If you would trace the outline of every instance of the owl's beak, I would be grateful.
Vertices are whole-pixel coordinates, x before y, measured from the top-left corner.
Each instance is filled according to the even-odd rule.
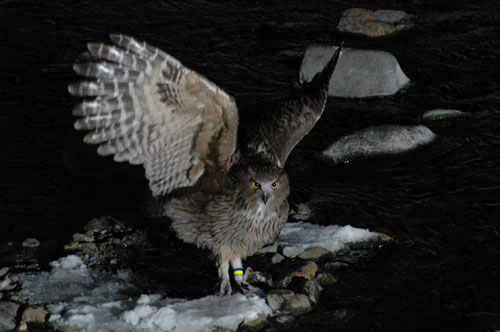
[[[269,194],[268,193],[264,191],[260,191],[260,197],[262,200],[264,204],[266,204],[269,198]]]

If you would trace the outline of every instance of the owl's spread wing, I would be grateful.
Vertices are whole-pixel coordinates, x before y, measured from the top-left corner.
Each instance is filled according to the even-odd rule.
[[[279,102],[274,112],[264,114],[264,116],[251,126],[249,131],[245,133],[244,146],[241,148],[251,155],[257,155],[262,159],[279,167],[284,167],[286,160],[293,149],[314,126],[321,116],[325,106],[328,94],[328,86],[341,53],[341,47],[339,47],[334,54],[323,70],[314,77],[312,81],[302,87],[300,91],[294,96]]]
[[[128,161],[133,164],[143,164],[152,191],[155,196],[167,194],[176,188],[192,186],[207,171],[225,171],[229,168],[236,144],[238,113],[234,99],[207,79],[182,65],[179,61],[159,49],[121,34],[113,34],[109,36],[116,46],[94,43],[87,44],[92,55],[105,61],[73,65],[79,75],[96,79],[68,85],[69,92],[74,96],[92,97],[75,106],[73,115],[80,117],[74,124],[77,130],[92,130],[84,138],[85,143],[100,144],[96,152],[101,155],[114,155],[115,161]]]

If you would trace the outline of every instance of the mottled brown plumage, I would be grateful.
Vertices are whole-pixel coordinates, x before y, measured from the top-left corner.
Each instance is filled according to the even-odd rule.
[[[144,165],[153,195],[165,198],[165,213],[172,221],[172,225],[180,238],[187,242],[212,250],[217,259],[221,281],[221,293],[230,293],[229,263],[236,271],[242,268],[241,260],[251,255],[276,236],[287,221],[289,185],[284,166],[289,154],[299,141],[310,131],[322,114],[327,97],[328,84],[339,56],[338,51],[324,70],[294,96],[279,103],[275,111],[257,120],[243,136],[241,147],[237,147],[238,111],[234,100],[209,80],[184,66],[174,58],[158,49],[125,35],[111,35],[111,39],[117,46],[88,44],[91,55],[107,61],[74,65],[77,74],[95,79],[72,84],[68,88],[72,95],[96,98],[83,101],[74,108],[73,115],[80,117],[75,123],[75,129],[92,131],[84,138],[86,143],[99,144],[98,153],[102,155],[114,155],[115,160]],[[237,284],[245,283],[245,276],[234,274]]]

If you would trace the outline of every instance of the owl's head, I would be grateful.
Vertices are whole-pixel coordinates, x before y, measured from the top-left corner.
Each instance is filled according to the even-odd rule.
[[[256,205],[269,205],[276,202],[281,203],[283,199],[286,199],[289,193],[289,186],[288,177],[285,171],[280,168],[272,166],[249,166],[244,169],[241,175],[239,187],[244,195],[247,202]]]

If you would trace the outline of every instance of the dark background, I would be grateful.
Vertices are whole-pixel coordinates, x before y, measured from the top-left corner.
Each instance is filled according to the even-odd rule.
[[[243,125],[256,114],[267,110],[268,104],[294,91],[298,86],[298,72],[305,48],[311,43],[339,44],[343,39],[348,47],[386,50],[394,54],[412,83],[408,89],[393,97],[362,100],[330,98],[323,118],[293,152],[287,166],[292,185],[291,202],[309,202],[315,213],[311,223],[350,225],[387,233],[396,239],[395,244],[368,254],[339,277],[339,283],[324,292],[320,304],[313,313],[299,320],[296,330],[334,329],[373,331],[490,331],[500,328],[499,224],[500,146],[500,38],[499,2],[488,1],[459,4],[453,1],[234,1],[230,2],[190,1],[47,1],[0,1],[0,240],[21,240],[29,237],[63,243],[92,217],[107,215],[140,224],[157,217],[156,205],[149,192],[142,168],[112,162],[96,156],[95,147],[83,146],[80,134],[72,129],[71,109],[76,100],[68,95],[66,85],[78,79],[71,68],[89,41],[107,41],[109,32],[121,32],[135,36],[163,49],[215,82],[238,100]],[[416,124],[424,112],[434,108],[451,108],[470,113],[470,118],[432,129],[440,136],[435,143],[414,152],[397,157],[360,161],[334,167],[321,164],[314,156],[339,137],[368,126],[383,124]],[[372,40],[338,33],[335,29],[342,11],[351,7],[404,10],[416,16],[416,26],[412,31],[389,38]],[[356,314],[354,319],[344,326],[331,326],[327,317],[343,307]]]

